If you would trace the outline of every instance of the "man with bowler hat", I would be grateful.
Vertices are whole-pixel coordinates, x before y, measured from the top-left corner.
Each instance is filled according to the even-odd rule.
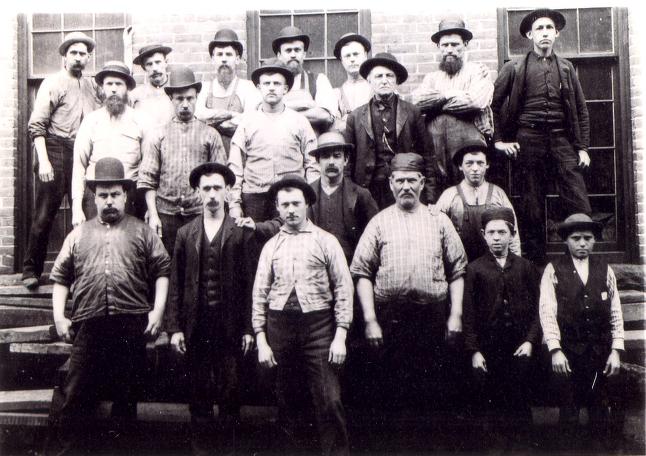
[[[45,78],[37,93],[33,111],[28,122],[29,134],[38,160],[33,170],[37,173],[35,207],[23,264],[22,280],[25,287],[32,289],[38,287],[38,280],[43,271],[50,231],[57,212],[65,195],[71,198],[71,188],[74,141],[83,118],[101,106],[100,91],[94,79],[82,74],[95,47],[95,41],[81,31],[68,33],[59,47],[59,54],[63,57],[64,69]]]
[[[384,52],[364,61],[359,68],[360,75],[370,83],[374,95],[368,103],[356,109],[348,116],[345,134],[346,140],[356,148],[350,163],[350,174],[354,182],[370,191],[381,210],[394,203],[392,192],[389,188],[390,162],[397,154],[412,152],[419,154],[424,160],[423,174],[425,178],[424,193],[423,199],[428,203],[435,202],[435,160],[432,143],[428,137],[421,114],[418,108],[402,99],[396,92],[396,87],[406,81],[408,73],[405,67],[399,63],[393,55]]]
[[[202,203],[196,190],[189,186],[187,177],[193,168],[202,163],[215,162],[226,164],[227,158],[221,138],[217,131],[197,119],[194,114],[198,95],[202,87],[202,83],[196,81],[193,71],[186,66],[177,66],[171,71],[169,83],[164,87],[165,95],[171,100],[176,113],[170,122],[148,135],[143,146],[143,156],[139,172],[137,187],[144,190],[148,213],[148,222],[151,227],[161,238],[168,252],[173,252],[177,230],[196,217],[202,212]]]
[[[495,128],[494,136],[495,148],[513,160],[519,182],[524,183],[521,198],[520,223],[523,236],[523,249],[528,259],[540,264],[545,264],[546,235],[545,202],[549,179],[554,175],[559,192],[561,213],[564,218],[574,213],[591,214],[591,208],[582,172],[589,167],[589,119],[585,98],[574,67],[571,62],[560,57],[554,53],[554,44],[566,22],[564,16],[558,11],[547,9],[538,9],[526,15],[520,24],[520,34],[532,42],[533,49],[520,59],[509,62],[502,67],[496,80],[492,104]]]
[[[74,453],[82,450],[92,424],[96,405],[106,392],[113,398],[112,415],[117,421],[117,435],[132,429],[132,420],[136,419],[136,404],[143,377],[146,360],[146,337],[156,338],[162,322],[168,289],[168,277],[170,273],[170,259],[160,240],[144,222],[125,213],[128,189],[134,187],[134,182],[126,177],[122,163],[114,157],[105,157],[97,161],[92,178],[87,181],[88,188],[94,193],[97,216],[75,228],[66,238],[55,262],[50,277],[54,284],[52,295],[54,321],[58,335],[65,341],[73,343],[68,372],[61,386],[55,389],[50,414],[52,432],[49,450],[55,449],[55,440],[63,447],[61,454]],[[69,289],[73,290],[73,309],[69,320],[64,314]],[[150,285],[154,283],[154,304],[150,305]]]

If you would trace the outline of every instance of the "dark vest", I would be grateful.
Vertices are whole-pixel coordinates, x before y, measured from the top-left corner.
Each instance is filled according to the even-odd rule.
[[[213,308],[220,305],[222,297],[221,282],[221,261],[220,261],[222,237],[222,228],[221,226],[213,239],[210,243],[204,231],[201,244],[199,288],[200,304],[202,306]]]
[[[607,281],[608,266],[606,262],[599,258],[591,256],[589,260],[589,277],[586,285],[583,284],[575,268],[571,256],[567,254],[552,262],[558,282],[555,289],[558,306],[557,318],[561,334],[561,341],[563,347],[580,355],[590,348],[599,355],[607,354],[610,349],[612,341],[610,320],[611,316],[610,308],[611,302],[608,292]]]

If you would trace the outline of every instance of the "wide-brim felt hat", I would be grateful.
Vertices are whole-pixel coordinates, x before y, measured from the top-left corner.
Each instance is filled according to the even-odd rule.
[[[91,53],[94,49],[96,45],[96,41],[84,33],[79,31],[75,31],[65,35],[63,42],[59,46],[59,54],[64,57],[68,48],[73,44],[80,42],[86,44],[88,52]]]
[[[290,90],[293,86],[294,80],[294,75],[290,69],[286,67],[283,63],[276,58],[270,58],[265,61],[262,66],[253,71],[251,75],[251,79],[254,85],[259,85],[259,79],[262,74],[270,73],[271,74],[277,73],[282,74],[285,78],[287,84]]]
[[[473,153],[480,152],[484,153],[489,161],[491,157],[489,148],[484,140],[473,139],[464,142],[461,148],[453,155],[452,160],[455,166],[459,167],[462,163],[464,155],[468,153]]]
[[[152,45],[145,46],[139,49],[139,53],[133,60],[133,64],[140,65],[144,66],[144,62],[147,57],[156,53],[161,53],[165,56],[172,52],[172,48],[171,47],[159,44],[154,44]]]
[[[190,172],[189,179],[189,183],[192,188],[198,188],[200,177],[207,174],[219,174],[223,176],[226,185],[233,186],[236,179],[234,173],[224,164],[213,162],[206,162],[208,163],[203,163],[197,166]]]
[[[526,34],[530,31],[534,22],[540,18],[547,17],[553,20],[557,31],[561,31],[566,25],[566,20],[563,14],[555,10],[544,8],[535,10],[526,15],[521,22],[519,29],[522,36],[526,38]]]
[[[318,147],[310,151],[309,154],[317,158],[323,152],[342,149],[344,153],[348,153],[354,150],[354,145],[346,142],[343,135],[337,131],[330,131],[321,134],[318,139]]]
[[[394,55],[386,52],[376,54],[374,57],[368,59],[361,64],[359,71],[361,76],[365,79],[373,68],[377,66],[383,66],[389,68],[395,73],[398,85],[406,81],[408,77],[408,72],[404,66],[398,62]]]
[[[339,60],[341,60],[341,56],[340,54],[342,47],[351,42],[359,42],[364,48],[367,54],[371,49],[371,42],[365,37],[359,34],[353,33],[347,33],[339,38],[334,47],[333,55]]]
[[[230,29],[222,29],[217,31],[215,35],[213,40],[208,44],[209,55],[213,56],[213,49],[217,46],[222,47],[231,46],[235,49],[239,56],[242,56],[243,50],[243,45],[239,40],[236,32]]]
[[[134,186],[135,182],[133,180],[125,178],[124,166],[119,159],[112,157],[105,157],[100,159],[96,162],[94,172],[95,178],[86,180],[86,185],[94,192],[97,184],[107,184],[105,185],[122,184],[126,189],[126,190]]]
[[[569,216],[562,222],[557,225],[557,232],[564,241],[573,231],[592,231],[594,234],[597,240],[601,239],[603,225],[600,223],[592,220],[591,217],[583,213],[576,213]]]
[[[273,201],[274,201],[279,190],[286,188],[298,188],[303,192],[306,202],[310,207],[316,202],[317,198],[314,189],[306,182],[304,178],[297,174],[287,174],[282,177],[282,179],[272,184],[268,192],[268,197]]]
[[[272,41],[272,49],[275,55],[280,51],[280,47],[282,43],[294,41],[299,40],[303,42],[304,46],[304,51],[308,50],[310,42],[310,39],[308,35],[304,34],[300,28],[293,26],[287,26],[280,30],[277,37]]]
[[[192,87],[196,88],[198,94],[201,90],[202,86],[202,82],[196,81],[194,72],[189,68],[185,66],[174,66],[169,72],[169,79],[168,84],[164,87],[164,91],[168,96],[174,92],[187,89]]]
[[[95,80],[100,87],[103,83],[103,81],[106,76],[116,76],[121,78],[125,80],[128,90],[133,90],[136,86],[136,81],[132,76],[128,67],[123,62],[117,61],[108,61],[101,70],[95,76]]]
[[[439,30],[430,37],[432,41],[437,44],[443,35],[452,34],[457,34],[461,36],[464,41],[470,41],[473,37],[472,32],[467,29],[463,20],[459,18],[451,17],[440,20]]]

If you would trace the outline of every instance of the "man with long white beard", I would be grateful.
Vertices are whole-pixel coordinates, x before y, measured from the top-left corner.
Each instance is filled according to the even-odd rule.
[[[133,89],[136,83],[126,65],[119,61],[108,61],[95,77],[96,82],[103,90],[105,97],[104,106],[86,116],[81,123],[74,145],[74,160],[72,176],[72,224],[76,226],[96,215],[96,208],[93,195],[86,187],[86,181],[93,179],[95,166],[98,160],[105,157],[113,157],[119,159],[124,167],[126,178],[137,182],[138,170],[142,155],[141,145],[145,130],[144,123],[134,109],[128,106],[128,91]],[[145,205],[142,199],[138,198],[134,186],[129,189],[126,208],[126,213],[142,217],[145,211]]]

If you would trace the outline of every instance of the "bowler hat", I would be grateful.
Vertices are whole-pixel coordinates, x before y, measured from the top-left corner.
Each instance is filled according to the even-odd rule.
[[[303,192],[306,203],[311,207],[317,200],[316,194],[312,187],[306,182],[304,178],[297,174],[286,174],[278,181],[272,184],[268,192],[268,196],[272,201],[276,199],[278,191],[285,188],[298,188]]]
[[[147,57],[156,53],[161,53],[165,56],[172,52],[172,48],[170,47],[159,44],[154,44],[146,46],[139,49],[139,53],[133,60],[133,64],[139,65],[143,66]]]
[[[119,61],[109,61],[105,63],[103,68],[95,75],[95,79],[98,85],[102,85],[103,81],[106,76],[116,76],[124,79],[126,83],[128,90],[134,89],[136,85],[136,82],[132,76],[131,76],[129,68],[123,62]]]
[[[222,29],[217,31],[215,35],[213,40],[208,45],[209,54],[213,57],[213,50],[216,46],[221,47],[231,46],[235,49],[239,56],[241,56],[243,52],[243,45],[239,40],[236,32],[230,29]]]
[[[535,10],[526,15],[521,22],[519,29],[522,36],[526,38],[527,32],[531,31],[532,26],[535,21],[540,18],[546,17],[553,20],[557,31],[562,30],[566,24],[566,20],[562,13],[551,9],[544,8]]]
[[[569,216],[562,222],[557,225],[557,232],[564,241],[573,231],[592,231],[598,241],[602,236],[602,224],[594,221],[587,214],[581,213],[576,213]]]
[[[431,36],[432,41],[437,44],[443,35],[452,34],[457,34],[461,36],[464,41],[469,41],[473,38],[473,34],[465,27],[465,22],[461,19],[457,17],[448,17],[442,19],[439,24],[438,31]]]
[[[346,142],[344,137],[339,131],[330,131],[321,134],[318,139],[318,147],[310,151],[309,154],[315,156],[317,159],[321,152],[337,150],[341,149],[347,154],[354,149],[353,145]]]
[[[424,166],[424,160],[422,156],[416,153],[409,152],[407,153],[403,153],[395,154],[390,163],[391,172],[398,171],[414,171],[422,173]]]
[[[389,68],[395,73],[398,85],[406,81],[408,77],[408,73],[405,67],[397,61],[395,56],[387,52],[381,52],[383,53],[378,53],[373,57],[368,59],[361,64],[359,71],[361,76],[365,79],[373,68],[377,66],[383,66]]]
[[[353,33],[347,33],[339,38],[334,47],[333,55],[339,60],[341,60],[341,55],[340,55],[342,47],[351,42],[359,42],[364,48],[367,54],[371,49],[371,44],[369,40],[365,37],[359,34]]]
[[[125,179],[124,167],[122,163],[119,159],[112,157],[105,157],[98,160],[95,165],[94,174],[94,179],[90,179],[86,180],[86,185],[94,192],[97,184],[122,184],[126,190],[134,185],[134,181],[130,179]]]
[[[236,179],[234,174],[226,165],[214,162],[206,162],[208,163],[203,163],[197,166],[190,172],[189,179],[189,183],[192,188],[198,187],[201,176],[208,174],[219,174],[223,176],[226,185],[233,186]]]
[[[481,223],[482,229],[485,229],[488,223],[493,220],[502,220],[510,225],[513,233],[515,230],[515,219],[513,210],[511,208],[499,206],[493,206],[485,209],[482,214],[481,219]]]
[[[191,69],[186,66],[175,66],[170,71],[168,84],[164,88],[165,93],[170,96],[174,91],[184,90],[193,87],[200,93],[202,86],[201,82],[196,81],[194,73]]]
[[[258,68],[252,72],[251,77],[252,81],[254,85],[258,85],[260,76],[267,73],[272,74],[277,73],[282,74],[285,78],[287,84],[290,90],[293,86],[294,80],[294,75],[281,61],[276,58],[269,58]]]
[[[485,141],[481,140],[473,139],[465,141],[461,148],[453,155],[452,160],[456,167],[461,166],[463,159],[464,155],[468,153],[474,153],[481,152],[485,154],[489,161],[489,150]]]
[[[76,31],[66,34],[63,41],[59,47],[59,52],[61,56],[65,56],[68,48],[73,44],[80,42],[86,44],[88,53],[91,53],[94,49],[96,45],[96,41],[84,33],[79,31]]]
[[[308,35],[304,34],[300,28],[293,26],[287,26],[280,30],[277,37],[272,41],[272,49],[275,55],[280,51],[280,47],[282,43],[286,42],[290,42],[298,40],[302,41],[304,45],[304,51],[308,50],[310,42],[310,39]]]

